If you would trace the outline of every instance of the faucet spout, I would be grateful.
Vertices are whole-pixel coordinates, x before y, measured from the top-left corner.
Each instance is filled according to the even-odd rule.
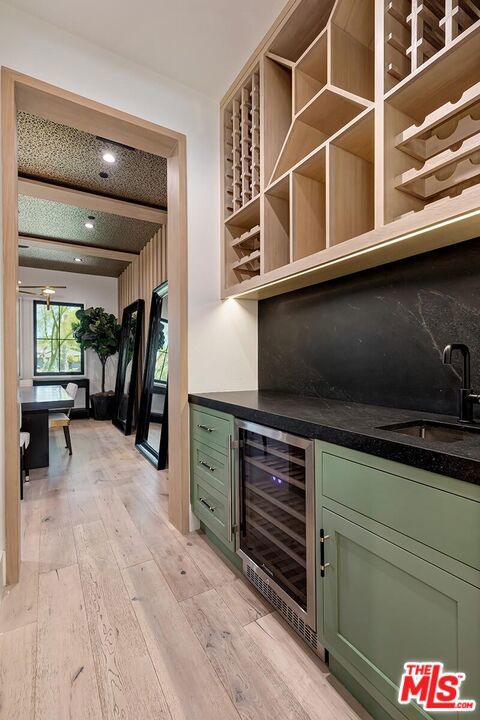
[[[470,352],[468,347],[462,343],[453,343],[446,346],[443,352],[443,364],[452,364],[452,356],[455,351],[461,352],[463,359],[463,375],[462,386],[459,393],[459,421],[470,423],[474,421],[473,412],[473,404],[480,404],[480,395],[474,395],[471,390],[470,383]]]
[[[463,383],[462,387],[465,389],[470,389],[470,352],[468,346],[462,343],[453,343],[446,346],[443,352],[443,364],[452,364],[452,355],[455,350],[461,353],[463,357]]]

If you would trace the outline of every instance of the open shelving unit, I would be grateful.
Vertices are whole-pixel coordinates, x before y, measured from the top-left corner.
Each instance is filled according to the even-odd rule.
[[[480,208],[480,0],[291,0],[290,7],[222,101],[224,189],[223,242],[223,297],[238,296],[261,298],[477,236],[475,214]]]

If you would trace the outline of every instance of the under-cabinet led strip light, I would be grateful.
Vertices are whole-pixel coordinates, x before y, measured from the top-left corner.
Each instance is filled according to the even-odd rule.
[[[480,215],[480,209],[431,225],[426,228],[420,229],[363,249],[335,259],[326,262],[322,264],[271,282],[230,296],[225,299],[236,299],[256,293],[260,290],[287,282],[295,278],[300,277],[330,266],[344,262],[354,257],[369,253],[419,235],[422,235],[437,229]]]

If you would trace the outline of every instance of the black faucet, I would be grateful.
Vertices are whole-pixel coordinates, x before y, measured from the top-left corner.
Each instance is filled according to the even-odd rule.
[[[469,423],[473,422],[473,405],[480,403],[480,395],[473,394],[470,385],[470,353],[469,349],[465,344],[459,343],[453,343],[446,346],[443,352],[443,364],[452,364],[452,352],[459,351],[463,357],[463,379],[459,397],[459,422]]]

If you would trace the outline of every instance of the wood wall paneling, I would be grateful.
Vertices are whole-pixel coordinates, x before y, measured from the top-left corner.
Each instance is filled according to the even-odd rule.
[[[145,303],[145,309],[143,349],[146,341],[152,292],[160,283],[167,279],[167,239],[166,226],[162,225],[158,231],[145,246],[119,277],[118,288],[118,310],[120,319],[124,308],[139,298],[144,299]]]

